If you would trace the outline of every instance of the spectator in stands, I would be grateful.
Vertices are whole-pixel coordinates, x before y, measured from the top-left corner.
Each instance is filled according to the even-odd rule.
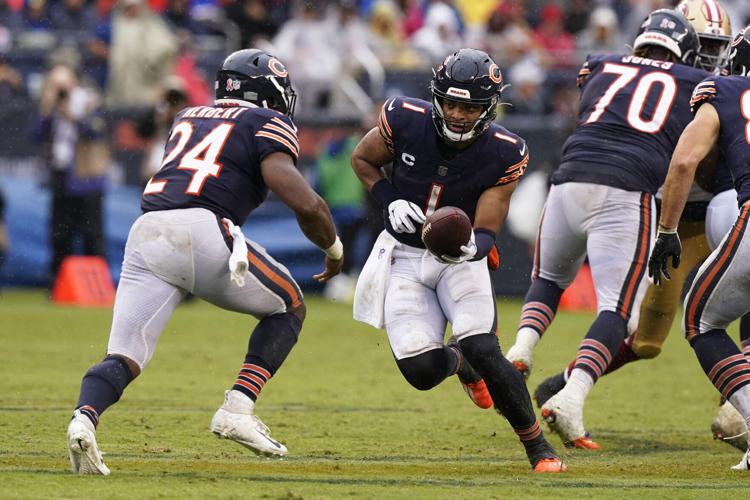
[[[73,69],[63,64],[55,64],[48,73],[40,101],[39,115],[34,128],[35,139],[42,144],[52,198],[50,218],[50,232],[52,252],[50,271],[53,284],[63,259],[74,252],[74,236],[81,236],[84,255],[104,255],[104,244],[102,224],[102,201],[106,180],[106,170],[109,166],[105,139],[106,135],[106,124],[99,111],[99,96],[94,90],[81,85]]]
[[[138,134],[146,143],[142,173],[142,179],[144,186],[153,175],[160,169],[164,154],[165,147],[169,137],[170,128],[177,112],[184,108],[187,102],[185,83],[179,76],[169,76],[163,83],[158,102],[145,113],[137,123],[136,128]]]
[[[542,86],[546,77],[545,71],[534,59],[529,57],[522,60],[512,66],[508,72],[509,91],[507,100],[511,105],[504,108],[505,113],[509,114],[530,115],[546,115],[550,110],[542,91]]]
[[[0,54],[9,51],[13,45],[13,40],[18,31],[20,30],[23,24],[23,19],[20,13],[12,9],[6,0],[0,0]]]
[[[49,31],[52,27],[52,22],[49,15],[49,8],[47,0],[28,0],[25,4],[23,12],[23,24],[22,28],[26,31]]]
[[[426,12],[424,25],[411,37],[412,46],[421,53],[429,66],[435,65],[442,61],[446,54],[450,54],[462,47],[463,39],[459,31],[460,26],[459,19],[454,9],[442,2],[434,2],[429,5]]]
[[[535,31],[535,38],[538,44],[543,48],[546,53],[546,62],[548,66],[562,68],[575,66],[576,61],[574,60],[575,52],[575,40],[573,36],[565,31],[563,22],[564,20],[564,11],[554,2],[548,2],[542,8],[540,12],[540,22]]]
[[[50,16],[53,30],[75,31],[80,32],[86,31],[99,23],[99,17],[93,4],[87,4],[85,0],[61,0],[50,4]]]
[[[109,107],[143,107],[153,105],[156,101],[161,83],[165,77],[171,74],[178,48],[177,39],[163,20],[146,6],[143,0],[120,0],[112,13],[111,20],[101,25],[96,31],[95,36],[98,40],[89,46],[97,57],[108,59],[108,73],[106,81],[106,102]]]
[[[361,183],[350,166],[352,152],[364,134],[362,129],[358,129],[352,133],[332,140],[324,145],[316,161],[319,192],[328,205],[342,242],[349,251],[340,274],[331,279],[326,285],[324,295],[331,300],[348,302],[352,300],[357,277],[351,273],[360,269],[363,262],[353,252],[361,230],[365,228],[365,192]]]
[[[26,92],[21,74],[10,64],[4,56],[0,55],[0,117],[2,114],[2,110],[9,106],[13,106],[14,101],[19,97],[25,96]]]
[[[282,12],[281,5],[270,6],[269,3],[279,3],[266,0],[240,0],[226,4],[225,10],[227,19],[235,24],[239,30],[241,47],[244,48],[258,46],[257,39],[270,40],[277,34],[279,27],[286,18],[286,12]]]
[[[319,0],[308,0],[297,6],[292,17],[281,29],[273,40],[274,55],[286,62],[289,73],[293,76],[298,92],[298,106],[304,110],[327,108],[331,104],[332,90],[336,85],[338,76],[342,67],[341,55],[331,48],[329,27],[321,16],[326,3]]]
[[[576,35],[587,27],[589,23],[589,15],[592,9],[592,0],[570,0],[565,10],[564,21],[564,27],[565,31],[571,34]]]
[[[533,33],[524,16],[525,12],[524,7],[520,0],[504,0],[499,6],[492,11],[487,21],[485,29],[481,32],[471,45],[484,49],[497,63],[502,71],[506,71],[510,66],[525,57],[536,55],[538,51]]]
[[[579,53],[579,57],[584,57],[588,54],[607,53],[617,53],[623,51],[623,44],[618,31],[618,21],[615,11],[609,7],[602,6],[597,8],[590,14],[588,29],[577,38],[577,46]]]
[[[168,0],[163,16],[168,25],[177,35],[181,39],[189,39],[194,35],[204,34],[207,30],[205,26],[191,16],[190,8],[191,0]]]

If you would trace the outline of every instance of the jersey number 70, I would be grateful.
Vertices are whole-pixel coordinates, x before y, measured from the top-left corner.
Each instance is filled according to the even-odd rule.
[[[629,125],[634,129],[641,132],[653,134],[660,131],[667,119],[673,102],[677,93],[677,85],[675,79],[668,73],[658,71],[648,73],[640,78],[632,94],[626,116]],[[623,89],[633,80],[639,76],[641,69],[635,67],[606,62],[601,72],[618,75],[610,85],[596,104],[594,109],[584,123],[593,123],[598,121],[611,103],[617,93]],[[661,89],[653,115],[649,118],[642,117],[643,110],[652,87],[656,84],[660,85]]]

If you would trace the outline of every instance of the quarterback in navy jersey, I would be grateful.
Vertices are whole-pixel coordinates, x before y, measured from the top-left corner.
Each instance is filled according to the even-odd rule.
[[[236,379],[210,423],[210,430],[219,437],[230,439],[261,455],[284,456],[288,448],[271,437],[268,429],[254,413],[255,402],[264,386],[279,368],[298,339],[306,311],[301,291],[287,269],[256,243],[244,237],[240,228],[250,214],[265,198],[270,188],[295,214],[302,232],[326,253],[325,269],[314,278],[323,282],[340,272],[344,253],[327,206],[294,167],[300,151],[292,118],[295,96],[285,67],[279,60],[258,49],[246,49],[229,54],[216,74],[215,106],[190,107],[178,113],[173,124],[160,171],[146,185],[141,204],[144,214],[134,222],[127,240],[106,357],[86,373],[81,384],[79,400],[67,431],[69,454],[73,473],[109,475],[95,439],[99,416],[119,399],[126,386],[147,367],[162,331],[180,301],[189,292],[227,310],[253,315],[260,320],[249,338],[247,352]]]
[[[682,131],[691,118],[689,105],[691,88],[710,73],[694,67],[701,46],[694,27],[678,11],[662,9],[653,12],[645,19],[633,44],[633,54],[590,57],[580,70],[578,83],[581,88],[579,124],[563,146],[561,164],[552,177],[552,186],[541,217],[535,251],[532,284],[526,295],[516,339],[507,356],[523,373],[528,374],[532,368],[533,349],[553,320],[563,291],[571,284],[586,257],[591,268],[597,299],[597,317],[581,343],[570,369],[543,382],[534,392],[543,416],[564,441],[578,448],[598,450],[600,446],[590,438],[583,425],[583,409],[586,397],[596,381],[616,363],[622,345],[638,324],[640,307],[647,288],[646,265],[655,223],[655,194],[664,180],[670,155]]]
[[[692,100],[695,117],[683,133],[672,158],[664,188],[663,203],[657,238],[649,263],[649,272],[657,279],[668,274],[667,270],[670,257],[673,268],[680,265],[681,245],[676,230],[689,188],[699,163],[717,144],[731,173],[737,196],[739,215],[732,228],[698,271],[684,302],[683,330],[709,380],[750,426],[750,347],[746,339],[741,351],[727,334],[726,328],[731,322],[750,312],[750,241],[747,228],[750,217],[750,28],[746,27],[732,42],[730,56],[730,77],[715,76],[706,79],[695,88]],[[750,471],[750,435],[746,435],[747,451],[735,469]]]
[[[436,70],[431,83],[432,103],[403,97],[386,100],[377,125],[360,142],[352,154],[352,168],[383,209],[386,229],[378,238],[357,282],[354,305],[354,318],[386,330],[393,355],[404,378],[419,391],[431,389],[455,373],[472,401],[481,408],[494,407],[507,418],[524,446],[532,468],[538,472],[563,472],[566,467],[545,439],[532,408],[523,378],[501,353],[496,334],[496,308],[487,264],[497,266],[495,239],[507,215],[510,197],[528,162],[528,149],[522,138],[493,123],[502,87],[502,77],[498,67],[485,52],[465,48],[448,56]],[[433,255],[426,250],[420,236],[422,224],[431,213],[443,206],[457,206],[468,214],[474,229],[460,256]],[[453,337],[444,345],[446,323],[452,323]],[[380,168],[392,162],[391,178],[386,178]]]

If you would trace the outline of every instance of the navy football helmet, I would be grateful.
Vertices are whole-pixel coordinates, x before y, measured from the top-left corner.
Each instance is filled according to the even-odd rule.
[[[286,67],[276,58],[259,49],[244,49],[232,53],[224,61],[221,68],[217,71],[215,83],[215,101],[236,100],[249,102],[260,107],[273,109],[292,117],[296,101],[296,94],[292,88]]]
[[[433,70],[434,75],[430,87],[432,95],[432,117],[438,133],[443,139],[454,142],[466,141],[474,138],[486,130],[495,118],[497,112],[496,108],[500,100],[503,83],[502,75],[498,66],[487,53],[474,49],[461,49],[447,57],[443,63]],[[451,131],[447,125],[442,106],[445,100],[481,105],[484,111],[470,130],[462,133]]]
[[[691,24],[680,12],[670,9],[660,9],[653,12],[645,19],[633,44],[633,50],[649,45],[655,45],[665,48],[675,55],[680,63],[690,66],[696,66],[699,60],[698,55],[701,49],[700,41],[694,28]]]
[[[731,75],[750,76],[750,26],[743,29],[733,40],[730,47],[729,66]]]

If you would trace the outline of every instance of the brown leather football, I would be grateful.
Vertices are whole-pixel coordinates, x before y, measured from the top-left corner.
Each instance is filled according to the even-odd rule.
[[[457,258],[462,253],[460,247],[467,244],[471,236],[472,228],[471,221],[464,211],[457,207],[451,206],[446,206],[438,209],[429,216],[423,226],[421,237],[426,248],[433,254],[438,256],[447,255]]]

